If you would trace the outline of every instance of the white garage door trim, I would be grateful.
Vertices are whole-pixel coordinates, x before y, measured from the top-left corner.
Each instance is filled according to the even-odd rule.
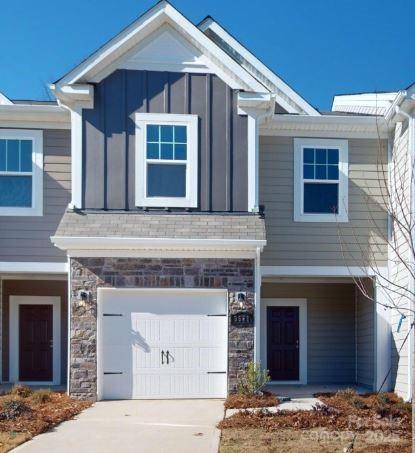
[[[103,318],[102,314],[104,301],[109,297],[121,294],[127,296],[137,294],[141,297],[147,293],[151,294],[152,296],[165,293],[177,295],[184,294],[188,296],[206,295],[219,296],[223,297],[224,304],[226,308],[226,326],[228,325],[228,294],[227,290],[221,289],[202,289],[180,288],[98,288],[97,299],[97,396],[99,401],[104,398],[104,389],[103,350]],[[226,384],[223,397],[226,395],[227,389],[228,359],[228,329],[226,328],[226,376]],[[225,313],[214,313],[207,309],[210,315],[222,315]],[[195,396],[189,395],[190,398]],[[175,396],[170,397],[175,399]]]

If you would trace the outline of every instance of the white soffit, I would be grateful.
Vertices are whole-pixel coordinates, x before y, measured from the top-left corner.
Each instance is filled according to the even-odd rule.
[[[247,69],[252,75],[263,83],[276,97],[276,102],[289,113],[305,114],[319,117],[320,113],[306,101],[278,76],[265,65],[247,49],[234,38],[212,18],[208,17],[198,26],[205,34],[208,29],[217,37],[221,46],[226,45],[230,51],[243,67]]]
[[[192,44],[215,68],[215,73],[233,88],[259,92],[268,92],[267,88],[262,84],[224,51],[178,11],[166,1],[161,1],[145,13],[134,22],[58,81],[55,84],[59,86],[78,83],[86,83],[92,80],[96,81],[98,76],[103,74],[108,67],[134,49],[150,35],[167,23],[183,36],[185,40]],[[180,51],[183,57],[183,48]]]

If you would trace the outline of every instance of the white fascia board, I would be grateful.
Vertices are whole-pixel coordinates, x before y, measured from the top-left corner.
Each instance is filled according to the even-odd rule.
[[[261,266],[261,274],[262,278],[275,276],[288,277],[372,277],[379,273],[387,274],[387,268],[380,267],[376,269],[376,274],[373,268],[367,267],[349,266]]]
[[[46,273],[59,274],[68,272],[68,262],[4,262],[0,262],[0,273]]]
[[[57,128],[66,129],[70,128],[70,119],[69,112],[62,107],[55,105],[35,105],[14,104],[10,105],[0,105],[0,127],[11,127],[14,125],[15,127],[42,128]]]
[[[131,238],[109,237],[66,237],[52,236],[51,240],[55,246],[63,250],[69,250],[73,251],[80,250],[157,250],[227,250],[231,251],[244,250],[256,250],[258,247],[262,249],[266,244],[266,240],[204,239],[187,239],[165,238]]]
[[[161,1],[93,54],[56,83],[57,86],[72,85],[79,82],[85,82],[121,56],[139,42],[166,22],[171,24],[202,50],[204,54],[213,59],[216,64],[234,75],[235,79],[239,81],[242,89],[261,92],[267,91],[266,87],[256,80],[253,76],[230,57],[202,32],[166,1]]]
[[[330,115],[315,117],[305,115],[283,115],[274,115],[261,124],[260,135],[301,136],[341,137],[348,138],[380,138],[384,139],[388,138],[388,133],[386,121],[383,117]]]
[[[208,28],[238,53],[250,64],[257,70],[273,85],[277,88],[273,93],[276,97],[277,102],[290,113],[305,113],[312,116],[318,116],[321,114],[308,103],[285,82],[272,71],[257,58],[234,38],[216,22],[211,18],[209,17],[199,25],[199,29],[204,33]],[[285,101],[284,97],[280,94],[284,95],[289,99],[299,107],[293,110],[293,106]]]

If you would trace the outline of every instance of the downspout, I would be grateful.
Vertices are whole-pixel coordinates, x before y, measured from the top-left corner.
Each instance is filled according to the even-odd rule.
[[[408,121],[408,144],[411,173],[410,202],[410,224],[412,224],[415,213],[415,151],[414,128],[414,117],[403,110],[397,105],[394,112],[405,117]],[[414,331],[411,327],[414,320],[413,314],[415,306],[414,302],[410,296],[408,303],[408,328],[411,329],[408,340],[408,386],[407,401],[411,401],[413,397],[413,388],[412,384],[413,374],[413,359],[414,337]],[[409,291],[413,296],[415,293],[415,282],[413,278],[410,278],[409,285]],[[411,249],[411,253],[410,262],[412,269],[415,269],[415,258],[413,249]],[[415,244],[415,235],[414,228],[411,228],[411,238],[412,244]]]

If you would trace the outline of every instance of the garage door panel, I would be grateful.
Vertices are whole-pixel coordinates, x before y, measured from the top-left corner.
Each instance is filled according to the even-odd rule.
[[[103,371],[120,371],[123,375],[104,375],[102,394],[106,399],[121,398],[175,398],[226,397],[227,369],[227,316],[209,316],[212,312],[216,314],[225,313],[227,308],[226,296],[222,293],[219,300],[218,295],[213,296],[212,305],[205,293],[200,301],[197,295],[187,294],[180,299],[165,292],[157,301],[153,293],[151,300],[157,308],[158,313],[149,313],[149,299],[138,291],[136,297],[128,296],[124,301],[121,293],[112,298],[104,298],[102,313],[118,313],[123,315],[103,317],[101,338]],[[165,315],[161,308],[165,305]],[[169,354],[169,359],[167,364],[167,350]]]

